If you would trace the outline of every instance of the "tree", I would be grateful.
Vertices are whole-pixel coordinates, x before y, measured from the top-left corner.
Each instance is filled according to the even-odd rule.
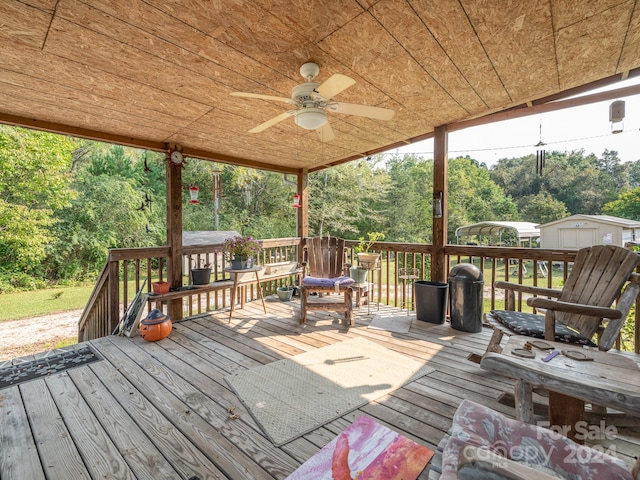
[[[432,238],[432,215],[433,161],[423,159],[414,155],[404,155],[402,156],[395,156],[387,162],[387,167],[390,185],[386,201],[386,217],[387,226],[385,230],[387,240],[402,242],[430,242]]]
[[[555,199],[545,192],[519,199],[519,203],[523,205],[521,209],[521,217],[523,220],[539,224],[543,224],[569,216],[569,212],[561,201]]]
[[[617,199],[604,205],[602,212],[605,214],[633,220],[640,220],[640,187],[627,192],[620,194]]]
[[[49,247],[49,254],[45,263],[50,278],[73,280],[79,280],[100,271],[105,262],[108,249],[159,245],[164,243],[165,201],[163,197],[164,183],[164,155],[116,146],[107,146],[94,142],[88,142],[82,146],[82,159],[76,162],[73,180],[70,186],[76,193],[67,206],[57,212],[58,221],[55,227],[55,240]],[[145,171],[145,166],[151,166],[151,171]]]
[[[383,216],[374,206],[383,200],[386,190],[385,179],[387,175],[383,172],[373,172],[368,162],[359,161],[341,165],[330,169],[311,173],[309,177],[309,225],[310,235],[329,235],[347,238],[357,238],[363,234],[361,227],[368,231],[379,230],[378,226]]]
[[[76,147],[76,141],[68,137],[11,127],[0,126],[0,292],[17,287],[28,287],[44,280],[42,264],[47,255],[47,246],[53,239],[52,228],[55,223],[54,213],[68,204],[73,193],[67,188],[71,178],[69,172],[72,161],[72,152]]]
[[[546,165],[541,175],[535,173],[535,160],[532,155],[515,159],[501,159],[491,170],[491,178],[512,198],[516,200],[520,209],[524,209],[526,199],[544,192],[563,203],[570,214],[598,214],[604,204],[616,198],[619,186],[628,184],[628,168],[620,164],[616,152],[606,150],[600,159],[592,154],[585,157],[583,150],[568,152],[546,152]]]
[[[518,220],[519,216],[515,203],[505,194],[504,190],[494,183],[487,169],[474,160],[468,157],[459,157],[449,160],[449,237],[453,236],[457,227],[467,224],[490,220]]]

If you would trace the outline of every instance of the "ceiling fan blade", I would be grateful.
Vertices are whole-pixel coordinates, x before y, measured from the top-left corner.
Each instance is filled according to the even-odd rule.
[[[327,142],[332,140],[335,138],[335,134],[332,128],[329,123],[330,122],[327,122],[321,127],[315,130],[318,132],[318,133],[322,142]]]
[[[288,111],[281,114],[275,117],[274,117],[267,121],[250,130],[249,129],[249,133],[259,133],[291,116],[295,113],[295,109],[294,111]]]
[[[260,94],[251,93],[243,92],[231,92],[230,95],[232,96],[250,98],[255,98],[259,99],[268,100],[279,101],[287,103],[294,103],[292,99],[290,98],[273,96]]]
[[[384,108],[340,102],[337,102],[327,105],[326,110],[343,114],[361,116],[381,120],[388,120],[392,119],[395,113],[394,110]]]
[[[344,74],[334,74],[316,88],[315,91],[326,100],[328,100],[345,90],[357,82]]]

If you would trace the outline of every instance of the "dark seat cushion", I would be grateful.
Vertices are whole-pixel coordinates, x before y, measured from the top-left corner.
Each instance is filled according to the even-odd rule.
[[[302,279],[302,285],[306,287],[311,287],[334,288],[337,283],[338,287],[346,287],[352,285],[355,281],[351,278],[347,276],[343,276],[334,278],[322,278],[307,276]]]
[[[545,320],[544,316],[534,314],[515,311],[501,310],[493,310],[491,312],[498,321],[517,334],[544,339]],[[569,328],[559,321],[556,321],[555,336],[555,340],[561,342],[584,345],[595,347],[597,345],[588,338],[583,336]]]

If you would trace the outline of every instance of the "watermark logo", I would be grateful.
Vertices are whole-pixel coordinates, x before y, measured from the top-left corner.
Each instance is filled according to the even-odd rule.
[[[555,434],[554,438],[567,437],[574,432],[576,441],[581,442],[587,441],[592,442],[607,440],[611,441],[617,438],[618,430],[616,426],[612,425],[606,425],[605,421],[601,420],[599,424],[595,425],[589,423],[585,421],[578,421],[573,429],[571,425],[550,425],[548,421],[538,422],[537,425],[547,429]],[[539,431],[538,436],[538,440],[549,432]]]

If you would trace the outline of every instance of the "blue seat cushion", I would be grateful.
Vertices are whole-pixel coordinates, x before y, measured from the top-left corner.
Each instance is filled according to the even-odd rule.
[[[337,282],[339,287],[346,287],[352,285],[355,281],[351,278],[347,276],[343,276],[332,278],[322,278],[307,276],[302,279],[302,285],[306,287],[315,287],[330,288],[334,288]]]
[[[501,310],[492,310],[491,312],[498,321],[517,334],[544,339],[545,317],[540,315],[529,313],[515,311]],[[569,328],[559,321],[556,321],[555,332],[555,340],[561,342],[591,346],[593,347],[597,346],[588,338],[583,336]]]

